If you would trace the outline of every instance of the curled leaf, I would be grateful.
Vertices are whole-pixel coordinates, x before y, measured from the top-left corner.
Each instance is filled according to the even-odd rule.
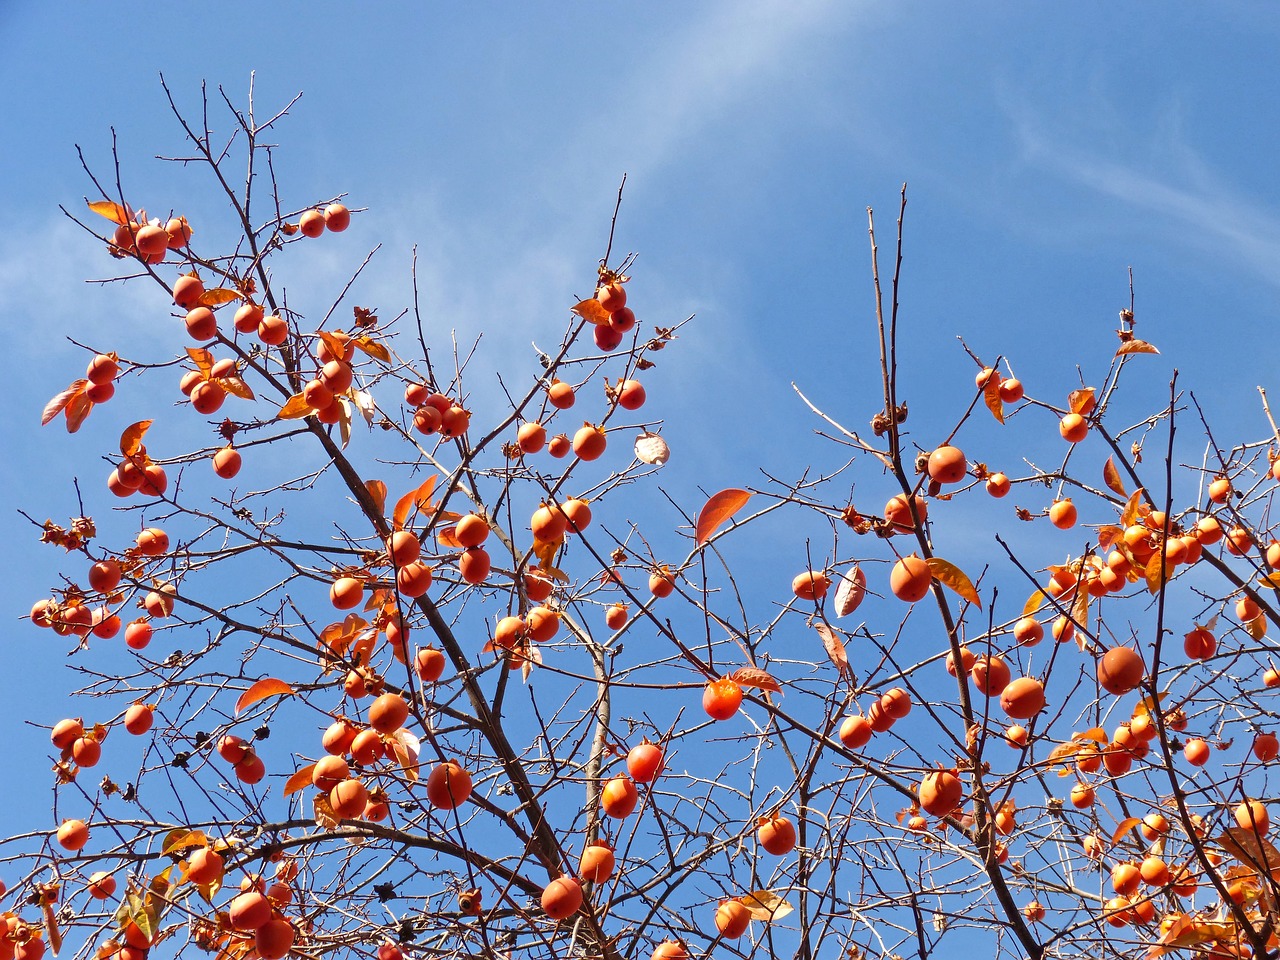
[[[1109,456],[1104,465],[1103,472],[1104,481],[1109,489],[1121,496],[1127,496],[1123,483],[1115,466],[1112,458]]]
[[[85,393],[78,393],[69,400],[63,412],[66,420],[68,433],[76,433],[93,408],[94,404]]]
[[[189,831],[181,827],[170,832],[166,837],[162,850],[163,854],[194,847],[206,847],[210,844],[207,837],[202,831]]]
[[[794,907],[783,898],[769,890],[756,890],[740,898],[744,905],[748,907],[754,919],[767,922],[784,918],[794,911]]]
[[[1005,422],[1002,399],[999,392],[1000,384],[998,376],[993,375],[988,377],[983,389],[983,397],[985,404],[997,421],[1002,424]]]
[[[843,617],[855,611],[866,596],[866,574],[857,564],[848,571],[840,576],[835,596],[834,604],[837,617]]]
[[[187,347],[186,352],[206,379],[209,378],[214,362],[211,352],[203,348],[193,347]]]
[[[133,457],[138,454],[142,446],[142,440],[153,421],[149,419],[132,424],[123,431],[120,440],[120,450],[122,455],[126,457]]]
[[[241,695],[236,704],[235,713],[238,714],[253,704],[269,697],[283,695],[290,695],[294,693],[293,689],[288,683],[276,678],[265,678],[254,683]]]
[[[637,438],[634,445],[634,452],[637,459],[642,462],[651,465],[662,465],[669,461],[670,453],[670,448],[660,434],[649,432],[643,432]]]
[[[850,673],[850,665],[847,657],[845,645],[839,633],[823,623],[815,623],[814,628],[821,638],[828,657],[842,677]]]
[[[72,382],[68,388],[56,395],[47,403],[42,412],[41,425],[46,425],[65,409],[72,398],[82,393],[87,388],[89,381],[82,378]]]
[[[1143,488],[1138,488],[1129,498],[1121,513],[1120,522],[1121,526],[1126,527],[1131,526],[1137,518],[1139,505],[1142,503]]]
[[[1095,388],[1087,387],[1075,390],[1069,395],[1068,404],[1071,412],[1086,416],[1096,407]]]
[[[391,357],[389,352],[385,346],[368,336],[362,336],[352,341],[355,347],[370,356],[385,363],[391,363]]]
[[[339,819],[334,812],[325,793],[317,792],[313,797],[313,809],[314,819],[318,827],[322,829],[332,829],[338,827]]]
[[[1121,821],[1117,826],[1111,838],[1110,845],[1114,846],[1119,843],[1130,830],[1142,823],[1141,818],[1133,817],[1128,817]]]
[[[226,393],[241,399],[250,400],[254,400],[255,397],[249,385],[239,376],[227,377],[216,378],[215,382],[222,386]]]
[[[1116,356],[1132,354],[1159,354],[1159,350],[1153,345],[1145,341],[1138,339],[1131,339],[1121,344],[1116,352]]]
[[[966,574],[953,564],[941,558],[935,557],[929,557],[927,563],[933,578],[950,588],[962,598],[982,609],[981,601],[974,586]]]
[[[1275,871],[1280,869],[1280,851],[1267,840],[1259,836],[1257,831],[1239,826],[1227,828],[1217,839],[1218,844],[1231,856],[1240,862],[1261,874],[1269,876]]]
[[[1036,589],[1028,599],[1024,605],[1022,613],[1023,618],[1030,617],[1037,613],[1051,599],[1047,593],[1041,589]]]
[[[699,546],[705,543],[724,522],[730,518],[747,503],[751,495],[748,491],[732,488],[721,491],[711,496],[700,512],[695,527],[695,543]]]
[[[778,681],[767,672],[762,669],[754,667],[742,667],[727,676],[743,687],[751,687],[772,693],[781,693],[782,689]]]
[[[313,763],[300,769],[290,776],[283,789],[283,795],[287,797],[311,785],[315,764]]]
[[[431,495],[437,480],[437,474],[432,474],[417,488],[401,497],[397,502],[393,514],[393,528],[402,529],[409,516],[411,509],[416,505],[420,511],[425,511],[430,507]]]
[[[198,306],[213,307],[244,298],[243,294],[234,289],[226,288],[217,288],[204,291],[198,299]]]
[[[304,418],[312,413],[313,409],[302,394],[296,394],[289,398],[279,411],[278,417],[283,420]]]
[[[379,515],[385,515],[385,507],[388,490],[384,481],[372,479],[365,481],[365,487],[376,504]]]
[[[571,312],[597,325],[602,325],[609,322],[609,313],[597,299],[590,298],[580,301],[571,308]]]

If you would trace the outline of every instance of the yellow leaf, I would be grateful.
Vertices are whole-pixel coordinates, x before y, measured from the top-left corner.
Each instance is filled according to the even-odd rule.
[[[609,320],[609,313],[596,298],[589,298],[578,303],[573,307],[571,312],[597,325],[607,324]]]
[[[1132,525],[1136,519],[1138,514],[1138,508],[1142,501],[1143,488],[1138,488],[1130,497],[1121,513],[1120,522],[1123,527],[1127,527]]]
[[[274,678],[265,678],[256,682],[241,695],[236,704],[235,713],[238,714],[250,706],[268,697],[283,695],[292,695],[294,692],[292,687],[284,681]]]
[[[544,571],[547,571],[554,567],[554,560],[561,543],[545,543],[541,541],[535,541],[532,550],[534,554],[539,560],[539,568]]]
[[[312,775],[316,764],[312,763],[300,769],[290,776],[283,790],[283,795],[288,796],[303,789],[312,784]]]
[[[250,400],[254,400],[255,397],[251,389],[239,375],[233,377],[227,377],[215,378],[215,382],[222,386],[226,393],[241,399]]]
[[[1097,535],[1097,539],[1098,545],[1101,550],[1107,550],[1118,544],[1122,539],[1124,531],[1119,525],[1107,524],[1103,524],[1098,528]]]
[[[776,679],[767,672],[759,668],[753,667],[742,667],[727,676],[741,686],[757,688],[772,693],[782,693],[781,687]]]
[[[1276,571],[1262,578],[1260,578],[1258,582],[1261,587],[1272,589],[1280,589],[1280,571]]]
[[[705,543],[724,522],[730,518],[747,503],[751,495],[748,491],[733,488],[723,490],[713,495],[702,508],[695,526],[695,543],[699,546]]]
[[[927,559],[927,564],[934,578],[957,593],[960,597],[972,603],[981,609],[982,605],[976,590],[967,575],[957,567],[948,561],[937,557],[932,557]]]
[[[1109,489],[1121,496],[1126,496],[1126,492],[1122,481],[1111,457],[1110,456],[1104,464],[1103,473],[1104,481]]]
[[[783,898],[769,890],[757,890],[745,895],[739,899],[748,907],[754,919],[768,921],[782,919],[794,911],[794,907]]]
[[[88,202],[88,206],[91,211],[119,225],[123,225],[128,222],[129,218],[124,208],[111,201],[104,200],[100,201]]]
[[[195,364],[198,370],[208,379],[214,363],[214,359],[211,353],[207,350],[203,348],[187,347],[186,352]]]
[[[988,377],[983,389],[983,398],[987,407],[998,422],[1002,424],[1005,422],[1002,400],[999,390],[1000,385],[998,376],[993,375]]]
[[[1036,589],[1028,599],[1024,605],[1022,613],[1023,618],[1030,617],[1040,610],[1050,599],[1049,595],[1042,589]]]
[[[1145,341],[1138,339],[1131,339],[1121,344],[1116,352],[1116,356],[1131,354],[1159,354],[1159,350],[1153,345]]]
[[[228,288],[217,288],[204,291],[198,299],[198,306],[213,307],[244,298],[242,294],[236,290]]]
[[[1154,594],[1161,589],[1162,582],[1167,583],[1174,571],[1174,564],[1167,562],[1167,558],[1162,558],[1158,550],[1151,557],[1146,564],[1143,571],[1149,593]]]
[[[142,447],[142,440],[153,421],[148,419],[132,424],[123,431],[120,440],[120,450],[122,455],[126,457],[134,457]]]
[[[174,851],[188,849],[194,847],[206,847],[210,844],[207,837],[202,831],[190,831],[179,828],[169,833],[166,837],[165,843],[162,849],[162,853],[167,854]]]
[[[366,335],[352,341],[354,345],[368,355],[387,364],[391,363],[391,357],[386,347]]]
[[[296,394],[288,399],[278,412],[278,417],[285,420],[292,419],[300,419],[310,415],[314,410],[301,394]]]
[[[318,792],[313,797],[313,809],[315,822],[321,829],[332,829],[338,826],[339,819],[335,814],[325,794]]]

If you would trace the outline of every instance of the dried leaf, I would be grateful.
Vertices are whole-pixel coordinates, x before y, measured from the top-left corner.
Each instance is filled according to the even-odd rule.
[[[437,474],[432,474],[417,488],[401,497],[397,502],[393,514],[393,529],[402,529],[409,516],[410,511],[416,504],[420,510],[426,510],[430,505],[431,494],[437,481]]]
[[[418,758],[420,751],[420,743],[416,737],[407,730],[398,729],[392,737],[389,744],[401,768],[409,780],[413,781],[419,779],[418,766]]]
[[[747,491],[730,487],[711,496],[700,512],[695,527],[695,544],[700,546],[707,542],[717,529],[747,503],[752,495]]]
[[[315,764],[313,763],[300,769],[290,776],[285,785],[283,791],[283,795],[287,797],[311,785]]]
[[[52,955],[56,957],[60,951],[63,941],[62,935],[57,921],[54,901],[42,897],[41,906],[47,941]]]
[[[1130,830],[1142,823],[1141,818],[1133,817],[1128,817],[1121,821],[1117,826],[1111,838],[1110,845],[1114,846],[1119,843]]]
[[[836,667],[841,676],[846,676],[850,671],[850,666],[846,653],[845,645],[839,633],[824,623],[815,623],[814,628],[821,638],[826,652],[830,660]]]
[[[210,351],[203,348],[191,347],[187,347],[186,352],[197,368],[207,380],[209,377],[214,363],[214,359]]]
[[[351,405],[346,397],[337,397],[336,402],[339,406],[339,416],[338,423],[341,442],[341,446],[344,450],[349,443],[351,436],[352,419],[351,414]]]
[[[376,412],[376,406],[370,393],[362,390],[352,390],[351,395],[352,403],[365,419],[367,424],[371,426]]]
[[[210,844],[207,837],[202,831],[191,831],[181,828],[169,832],[161,852],[165,854],[194,847],[206,847]]]
[[[753,918],[765,922],[781,919],[793,912],[794,908],[788,901],[771,891],[765,890],[756,890],[740,898],[750,911]]]
[[[344,357],[347,353],[347,347],[350,341],[344,334],[331,331],[318,331],[316,335],[324,344],[331,355],[335,357]]]
[[[1097,533],[1097,539],[1098,545],[1101,550],[1109,550],[1112,546],[1117,544],[1122,541],[1124,530],[1120,526],[1109,524],[1104,524],[1099,527]]]
[[[365,487],[376,504],[379,515],[385,515],[385,507],[388,490],[384,481],[371,479],[365,481]]]
[[[1005,422],[1002,399],[999,390],[1000,384],[998,376],[993,375],[988,377],[983,389],[983,398],[987,407],[998,422],[1002,424]]]
[[[929,557],[927,563],[933,577],[954,591],[962,598],[982,609],[982,604],[976,590],[967,575],[952,563],[937,557]]]
[[[1096,407],[1095,388],[1087,387],[1075,390],[1069,395],[1068,404],[1071,412],[1086,416]]]
[[[64,410],[73,397],[81,393],[87,388],[89,381],[82,378],[72,382],[68,388],[53,397],[44,407],[41,418],[41,426],[46,425]]]
[[[239,376],[229,377],[215,378],[215,382],[222,386],[226,393],[241,399],[250,400],[254,400],[255,397],[249,385]]]
[[[597,299],[589,298],[578,303],[572,308],[571,312],[597,325],[607,324],[609,320],[609,313]]]
[[[670,448],[660,434],[649,432],[639,434],[634,445],[635,456],[639,461],[651,465],[662,465],[669,461],[670,453]]]
[[[1273,871],[1280,870],[1280,851],[1267,840],[1261,837],[1254,830],[1238,826],[1225,829],[1217,841],[1228,854],[1243,864],[1263,875],[1270,876]]]
[[[213,307],[228,303],[236,300],[243,299],[243,294],[234,289],[226,288],[216,288],[204,291],[198,299],[197,304],[204,307]]]
[[[1109,457],[1104,465],[1103,472],[1104,481],[1109,489],[1121,496],[1127,496],[1123,483],[1114,464],[1113,458]]]
[[[1252,639],[1256,640],[1261,640],[1265,636],[1267,629],[1267,624],[1265,614],[1261,614],[1244,624],[1245,629]]]
[[[563,542],[546,543],[541,541],[535,541],[531,550],[539,560],[539,568],[545,572],[554,568],[555,556]]]
[[[138,454],[142,447],[142,440],[153,421],[149,420],[142,420],[131,425],[122,432],[120,440],[120,450],[122,455],[128,459]]]
[[[391,357],[389,352],[386,347],[374,340],[368,336],[362,336],[352,341],[355,347],[359,349],[368,355],[387,364],[391,364]]]
[[[1276,571],[1258,580],[1258,584],[1264,588],[1273,589],[1280,589],[1280,571]]]
[[[265,678],[256,682],[241,695],[236,704],[235,711],[237,715],[250,706],[268,697],[283,695],[291,695],[295,692],[289,684],[276,678]]]
[[[781,693],[782,689],[777,680],[764,670],[756,667],[742,667],[727,676],[743,687],[751,687],[772,693]]]
[[[1159,350],[1153,345],[1145,341],[1138,339],[1131,339],[1121,344],[1116,352],[1116,356],[1131,354],[1159,354]]]
[[[94,404],[85,393],[78,393],[69,400],[63,412],[66,420],[68,433],[76,433],[93,408]]]
[[[312,413],[313,409],[302,394],[296,394],[289,398],[277,414],[278,418],[284,420],[304,418]]]
[[[837,617],[843,617],[855,611],[860,605],[866,594],[866,573],[856,565],[848,571],[840,576],[834,600],[835,613]]]
[[[370,625],[367,620],[354,613],[347,615],[343,622],[331,624],[321,631],[320,640],[331,650],[339,656],[343,656],[359,634],[369,629]]]
[[[316,824],[323,829],[332,829],[338,826],[340,820],[335,814],[325,794],[318,791],[313,797],[313,811]]]
[[[102,200],[100,201],[88,202],[88,206],[91,211],[109,220],[118,225],[123,225],[129,222],[129,217],[125,209],[112,201]]]

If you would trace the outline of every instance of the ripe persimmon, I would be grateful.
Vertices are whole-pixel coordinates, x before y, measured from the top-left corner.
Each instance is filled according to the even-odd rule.
[[[921,495],[913,494],[909,503],[906,497],[900,494],[888,499],[884,509],[884,519],[890,526],[890,533],[910,533],[914,528],[910,507],[914,505],[917,516],[921,524],[926,523],[928,516],[928,509],[927,502]]]
[[[221,478],[226,479],[234,478],[242,467],[242,455],[233,447],[228,445],[219,449],[212,458],[212,464],[215,474]]]
[[[246,932],[254,931],[266,924],[273,916],[272,906],[263,893],[256,890],[250,890],[237,895],[231,902],[228,909],[228,917],[231,927],[237,931]]]
[[[269,346],[279,346],[287,340],[289,331],[287,322],[277,315],[268,315],[258,324],[257,335],[259,340]]]
[[[1049,509],[1048,514],[1052,524],[1060,529],[1070,529],[1075,525],[1078,515],[1077,509],[1069,498],[1055,501]]]
[[[570,384],[559,380],[553,380],[547,391],[548,399],[552,406],[558,409],[567,409],[573,406],[576,398],[573,388]]]
[[[190,400],[193,407],[197,412],[206,415],[212,414],[219,410],[226,398],[225,389],[218,383],[211,380],[198,382],[193,388],[190,395]]]
[[[1120,646],[1108,649],[1099,660],[1097,667],[1097,678],[1100,685],[1111,694],[1119,696],[1127,693],[1138,687],[1145,675],[1145,666],[1139,654],[1132,647]]]
[[[1083,441],[1088,434],[1089,426],[1084,417],[1077,413],[1069,413],[1060,420],[1059,431],[1064,440],[1074,444]]]
[[[1280,742],[1274,732],[1260,732],[1254,738],[1251,749],[1253,754],[1258,761],[1265,763],[1272,761],[1280,754]]]
[[[927,468],[930,478],[942,484],[957,483],[964,479],[967,473],[967,463],[963,452],[958,448],[948,444],[935,449],[929,454]]]
[[[624,819],[633,812],[638,802],[639,795],[634,783],[627,775],[619,773],[609,780],[604,786],[600,795],[601,808],[605,815],[615,819]]]
[[[656,947],[651,955],[651,960],[689,960],[689,954],[682,942],[674,940],[665,940]]]
[[[57,831],[57,841],[64,849],[74,852],[81,850],[86,844],[89,838],[89,829],[83,820],[72,818],[64,819]]]
[[[542,605],[531,609],[526,616],[525,621],[529,638],[537,642],[546,642],[553,638],[559,629],[560,621],[560,612]]]
[[[580,861],[579,874],[584,880],[595,883],[603,883],[608,881],[613,875],[616,863],[615,854],[611,847],[599,840],[585,847]]]
[[[1199,767],[1207,763],[1211,752],[1208,744],[1205,740],[1198,738],[1191,738],[1185,744],[1183,750],[1184,757],[1191,765]]]
[[[626,764],[632,779],[639,783],[648,783],[655,779],[661,772],[664,766],[664,754],[662,748],[646,739],[628,752],[626,759]]]
[[[558,543],[563,539],[568,525],[568,517],[559,507],[553,504],[543,503],[532,514],[530,522],[530,528],[535,540],[545,543]]]
[[[305,237],[316,238],[322,235],[325,229],[325,222],[324,215],[318,210],[310,209],[303,212],[299,218],[298,229]]]
[[[597,347],[606,352],[610,352],[619,346],[623,338],[623,332],[609,323],[595,325],[592,329],[592,337]]]
[[[778,813],[762,818],[757,822],[756,838],[761,847],[771,854],[778,856],[787,855],[797,844],[797,833],[794,825],[790,819]]]
[[[890,573],[890,588],[894,595],[904,601],[913,603],[922,599],[929,593],[932,582],[932,574],[926,561],[914,554],[898,559]]]
[[[438,809],[453,809],[465,802],[472,792],[472,779],[469,773],[456,762],[449,760],[435,766],[428,777],[427,788],[428,799],[432,806]]]
[[[934,770],[924,776],[918,792],[921,807],[928,813],[936,817],[950,816],[959,807],[963,794],[963,784],[955,774],[946,770]]]
[[[984,695],[990,697],[1000,696],[1011,680],[1011,670],[1005,661],[998,655],[984,655],[977,657],[970,671],[970,678],[977,690]]]
[[[702,701],[704,711],[714,720],[727,720],[737,713],[743,698],[742,688],[737,682],[728,677],[721,677],[708,683],[704,690]]]
[[[558,459],[567,456],[572,448],[572,443],[566,434],[558,434],[548,442],[548,453],[553,457]]]
[[[296,935],[296,931],[292,923],[284,917],[273,917],[254,931],[254,951],[260,960],[280,960],[289,954],[292,949]]]
[[[409,715],[409,708],[407,702],[397,693],[384,693],[373,701],[368,710],[368,723],[371,728],[385,734],[390,734],[403,726]]]
[[[1023,676],[1010,681],[1001,693],[1001,707],[1010,718],[1025,720],[1030,719],[1044,709],[1046,702],[1043,684],[1038,679]]]
[[[616,603],[611,605],[606,609],[605,616],[606,625],[612,630],[617,630],[622,628],[625,624],[629,615],[628,607],[624,604],[620,603]]]
[[[375,730],[367,729],[357,732],[350,744],[350,752],[353,760],[364,768],[373,765],[385,755],[386,751],[380,735]]]
[[[857,749],[865,745],[871,739],[873,732],[866,717],[852,714],[844,719],[839,728],[839,737],[844,746],[850,749]]]
[[[420,561],[414,561],[399,568],[396,573],[396,579],[397,591],[404,596],[414,598],[421,596],[427,592],[433,581],[433,573],[431,568],[426,564]]]
[[[343,819],[357,819],[361,817],[368,802],[368,790],[360,780],[353,778],[347,778],[334,785],[328,792],[328,801],[335,815]]]
[[[135,735],[142,735],[149,731],[152,725],[154,716],[154,709],[150,704],[136,703],[127,708],[123,720],[123,724],[128,733]]]
[[[1017,621],[1013,629],[1013,636],[1021,646],[1035,646],[1044,638],[1044,629],[1041,623],[1033,617],[1025,617]]]
[[[52,728],[50,736],[52,744],[60,750],[69,748],[75,740],[83,736],[85,732],[82,720],[69,718],[60,721]]]
[[[1024,387],[1021,381],[1014,377],[1010,377],[1002,380],[999,386],[999,392],[1001,400],[1005,403],[1015,403],[1021,400],[1024,395]]]
[[[186,314],[185,324],[188,335],[197,341],[205,341],[210,340],[217,336],[218,331],[216,315],[208,307],[195,307]]]
[[[336,579],[330,587],[330,597],[333,607],[342,610],[352,609],[360,605],[364,598],[364,587],[361,581],[353,577],[344,576]]]
[[[1234,818],[1240,827],[1261,836],[1266,836],[1269,831],[1269,815],[1266,805],[1257,800],[1246,800],[1237,805],[1234,811]]]
[[[585,461],[594,461],[604,454],[607,444],[606,433],[599,427],[586,422],[575,434],[573,440],[573,450],[579,459]]]
[[[675,587],[674,575],[670,569],[664,565],[657,568],[649,575],[648,587],[651,594],[660,599],[670,596]]]
[[[579,880],[569,877],[560,877],[548,883],[541,894],[541,907],[548,916],[556,920],[564,920],[576,913],[583,903],[583,892]]]
[[[621,283],[615,280],[600,285],[597,289],[596,298],[604,309],[611,313],[622,308],[626,305],[626,291]]]
[[[748,929],[752,916],[750,909],[739,899],[730,899],[721,902],[716,910],[715,919],[716,928],[722,936],[728,939],[736,939],[741,937]]]
[[[351,215],[349,209],[341,203],[334,203],[327,206],[323,213],[325,227],[332,232],[344,232],[350,224]]]
[[[559,508],[566,518],[568,529],[579,534],[588,527],[592,518],[591,506],[585,500],[578,498],[570,498],[562,503]]]
[[[799,599],[809,601],[815,601],[825,596],[830,586],[830,578],[822,571],[809,570],[795,576],[791,585],[793,593]]]
[[[517,444],[525,454],[535,454],[542,450],[546,442],[546,431],[544,426],[537,422],[526,422],[519,427],[517,434]]]
[[[615,386],[618,405],[626,410],[635,410],[643,406],[647,398],[644,386],[638,380],[628,379],[622,381]]]
[[[439,680],[443,673],[446,663],[445,655],[438,648],[428,647],[418,651],[415,657],[415,669],[420,681],[427,683],[433,683]]]
[[[193,882],[199,884],[209,884],[221,879],[224,871],[224,861],[220,853],[208,847],[200,847],[193,851],[188,859],[186,875]]]
[[[1211,631],[1203,627],[1195,627],[1184,636],[1184,652],[1192,660],[1205,660],[1213,656],[1216,651],[1216,639]]]
[[[459,558],[459,574],[465,582],[475,585],[484,582],[487,578],[491,568],[491,562],[489,554],[481,547],[471,547],[463,551]]]
[[[183,249],[189,242],[193,231],[185,216],[177,216],[169,219],[166,224],[165,229],[167,236],[167,248],[172,249]]]
[[[995,498],[1002,498],[1007,495],[1011,488],[1011,483],[1007,475],[1002,472],[996,472],[989,475],[985,482],[985,488],[989,495]]]

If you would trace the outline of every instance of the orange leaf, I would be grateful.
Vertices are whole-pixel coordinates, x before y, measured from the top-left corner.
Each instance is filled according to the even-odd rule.
[[[195,364],[198,370],[202,373],[206,380],[208,379],[214,363],[214,359],[210,351],[203,348],[191,347],[187,347],[186,352]]]
[[[695,542],[699,547],[706,542],[721,525],[745,505],[751,496],[749,492],[739,489],[729,488],[714,494],[703,507],[698,517],[695,528]]]
[[[296,394],[289,398],[278,413],[278,417],[285,420],[292,419],[300,419],[310,415],[314,410],[301,394]]]
[[[226,393],[241,399],[250,400],[254,400],[255,397],[251,389],[239,375],[233,377],[227,377],[215,378],[215,382],[222,386]]]
[[[1159,354],[1159,350],[1153,345],[1145,341],[1138,339],[1132,339],[1121,344],[1116,352],[1116,356],[1131,354]]]
[[[244,298],[243,294],[236,290],[228,288],[216,288],[204,291],[198,299],[197,304],[204,307],[213,307]]]
[[[1127,527],[1133,524],[1137,517],[1138,513],[1138,508],[1142,500],[1143,488],[1138,488],[1130,497],[1122,511],[1120,521],[1122,526]]]
[[[1103,473],[1104,481],[1111,490],[1121,496],[1127,495],[1122,481],[1111,457],[1110,456],[1104,464]]]
[[[1267,623],[1265,614],[1261,614],[1244,624],[1246,630],[1252,639],[1256,640],[1260,640],[1265,636],[1267,628]]]
[[[385,507],[387,495],[387,488],[385,483],[380,480],[367,480],[364,485],[376,504],[380,515],[385,515]]]
[[[1142,823],[1142,819],[1135,817],[1128,817],[1121,821],[1113,833],[1110,843],[1113,846],[1119,843],[1127,833],[1135,827]]]
[[[754,667],[743,667],[727,675],[741,686],[757,688],[772,693],[782,693],[781,687],[775,678],[762,669]]]
[[[128,222],[129,218],[124,208],[111,201],[104,200],[100,201],[88,202],[88,206],[91,211],[119,225],[123,225]]]
[[[193,847],[206,847],[210,844],[207,837],[202,831],[189,831],[182,829],[176,829],[167,835],[162,851],[164,854]]]
[[[1269,875],[1280,867],[1280,852],[1268,841],[1259,837],[1254,830],[1236,826],[1227,829],[1216,840],[1229,855],[1261,874]]]
[[[840,577],[835,596],[835,609],[837,617],[843,617],[855,611],[865,597],[866,591],[866,574],[860,567],[856,565]]]
[[[153,420],[144,420],[132,424],[123,431],[120,440],[120,450],[123,456],[132,457],[138,454],[142,446],[141,442],[147,431],[152,424]]]
[[[1161,553],[1158,551],[1151,556],[1144,569],[1144,575],[1149,593],[1154,594],[1161,588],[1162,580],[1162,568],[1163,570],[1163,582],[1167,583],[1173,573],[1174,565],[1168,562],[1162,563]]]
[[[976,590],[967,575],[952,563],[937,557],[931,557],[926,561],[933,577],[954,591],[962,598],[981,609],[982,605]]]
[[[352,341],[356,347],[368,355],[385,363],[391,363],[391,357],[386,347],[367,336],[363,336]]]
[[[433,473],[415,490],[406,494],[397,501],[393,515],[393,529],[402,529],[412,507],[416,504],[421,509],[425,510],[430,504],[430,498],[438,477]]]
[[[833,630],[824,623],[815,623],[814,628],[822,639],[827,656],[837,668],[840,675],[845,677],[851,669],[847,658],[845,646],[839,633]]]
[[[330,354],[336,357],[341,357],[347,354],[347,345],[350,341],[346,337],[330,331],[318,331],[317,336],[326,346]]]
[[[1258,580],[1258,584],[1264,588],[1275,589],[1280,589],[1280,571],[1276,571]]]
[[[995,418],[1001,424],[1005,423],[1002,401],[999,390],[999,377],[993,375],[988,378],[983,390],[984,402]]]
[[[64,410],[73,397],[81,393],[87,388],[89,381],[82,378],[72,382],[68,388],[53,397],[46,405],[42,413],[41,426],[46,425],[54,419],[58,414]]]
[[[1122,539],[1124,532],[1122,528],[1116,525],[1104,524],[1099,527],[1096,535],[1099,548],[1103,550],[1109,549],[1115,544]]]
[[[539,569],[547,573],[554,568],[555,557],[562,542],[556,543],[545,543],[541,541],[535,541],[531,551],[539,558]]]
[[[463,544],[458,541],[456,535],[456,524],[449,525],[437,528],[436,533],[437,540],[440,545],[449,548],[458,549],[463,547]]]
[[[283,796],[288,796],[303,789],[312,784],[312,776],[315,764],[313,763],[302,768],[289,777],[283,789]]]
[[[579,302],[573,307],[571,312],[597,325],[607,324],[609,320],[609,313],[597,299],[591,298]]]
[[[280,695],[292,695],[294,692],[292,687],[283,681],[275,678],[265,678],[255,683],[241,695],[236,704],[235,713],[238,714],[248,707],[268,697]]]
[[[63,411],[67,424],[68,433],[76,433],[93,408],[94,404],[85,393],[78,393],[71,398]]]
[[[1095,388],[1088,387],[1074,390],[1069,396],[1068,401],[1070,411],[1086,417],[1096,405]]]

